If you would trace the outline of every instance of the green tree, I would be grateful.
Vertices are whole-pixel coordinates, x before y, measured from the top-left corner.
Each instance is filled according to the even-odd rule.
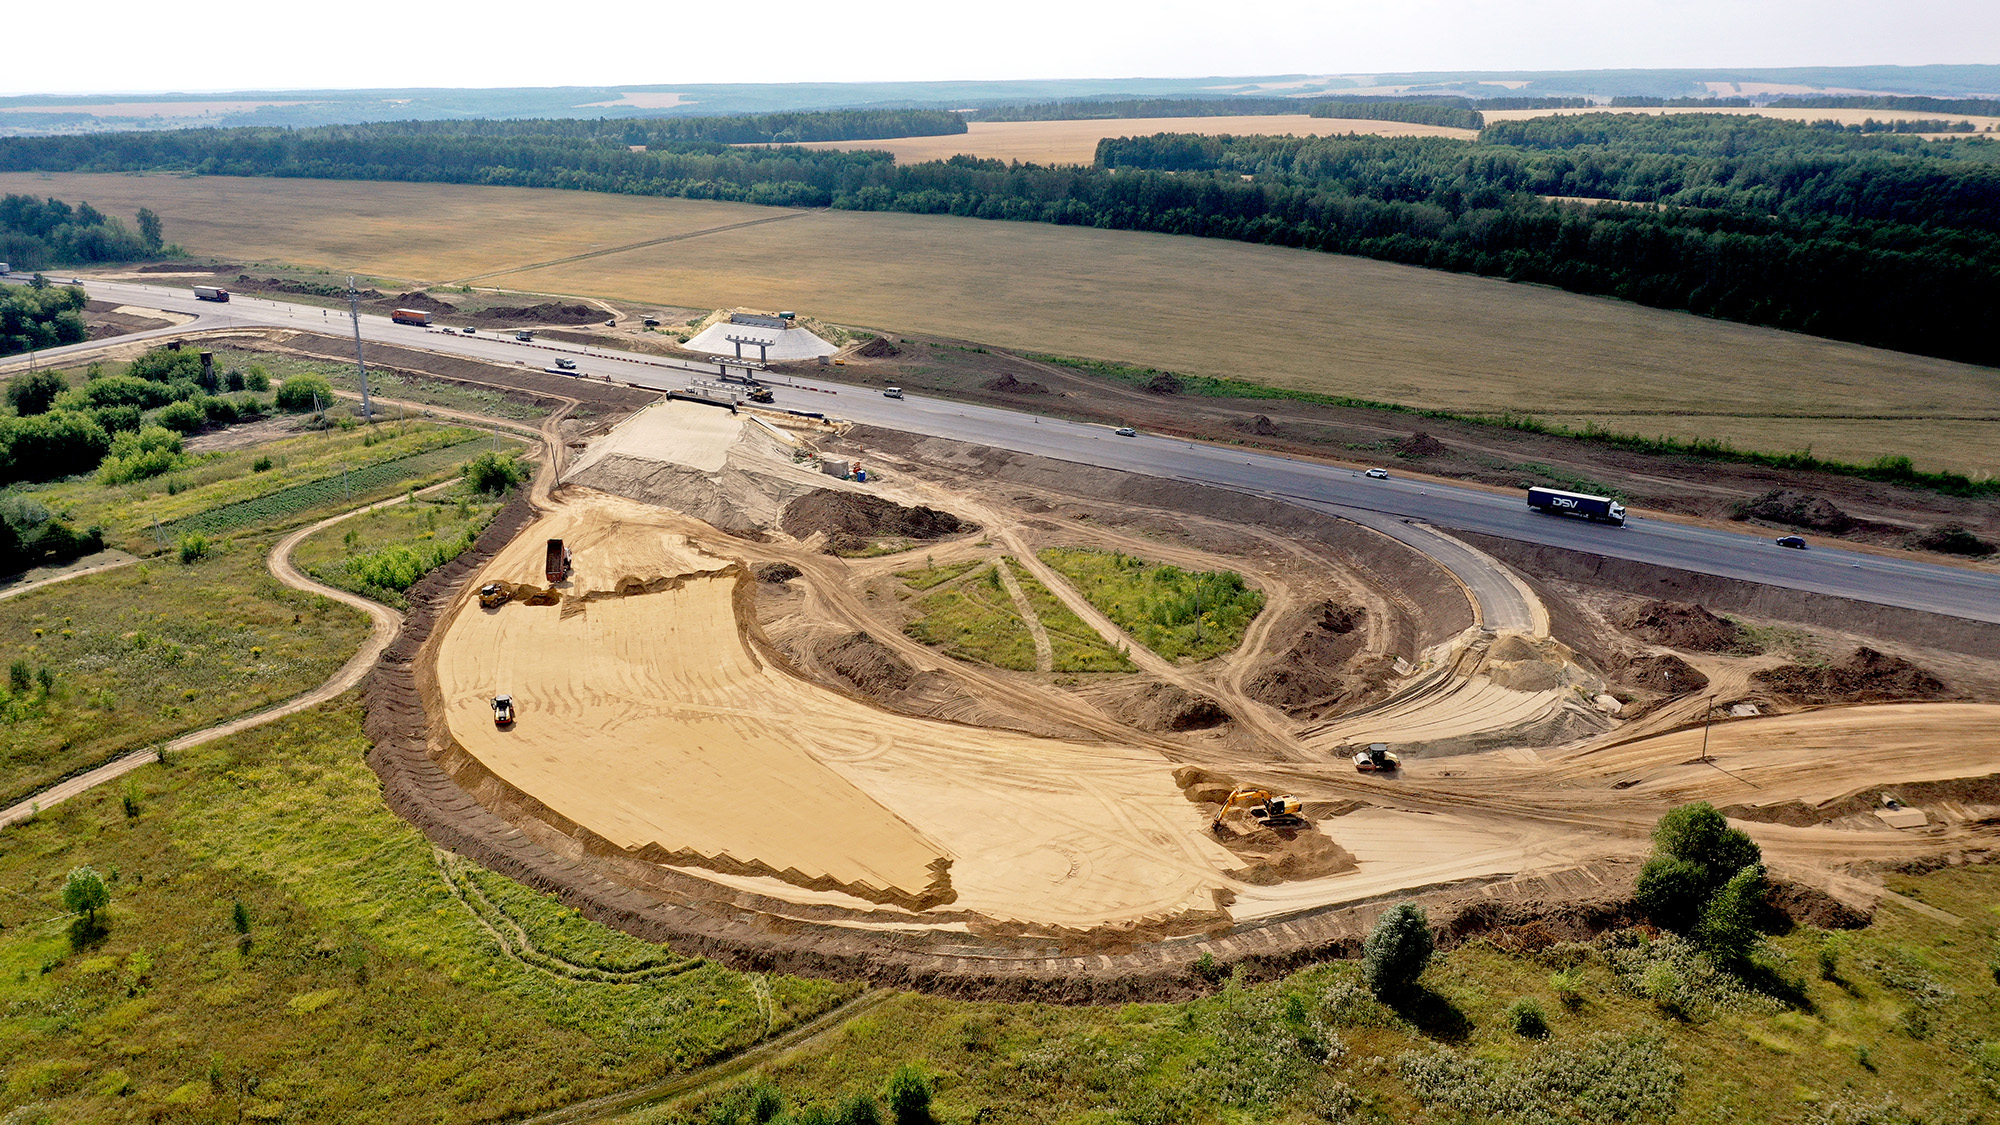
[[[18,377],[8,384],[6,395],[8,403],[22,416],[45,414],[59,395],[69,388],[61,373],[53,371],[39,371],[34,373]]]
[[[840,1125],[884,1125],[879,1105],[873,1097],[865,1093],[852,1093],[841,1105],[836,1118]]]
[[[1363,943],[1363,976],[1372,992],[1379,998],[1387,999],[1407,991],[1423,973],[1434,951],[1434,940],[1425,910],[1413,902],[1404,902],[1392,907],[1381,916]]]
[[[1637,880],[1635,901],[1655,924],[1677,932],[1687,933],[1699,920],[1713,889],[1706,869],[1694,862],[1677,858],[1656,856],[1646,863]]]
[[[163,225],[159,216],[151,208],[141,207],[136,216],[140,237],[147,251],[156,254],[164,244]]]
[[[199,404],[191,400],[184,400],[170,403],[161,409],[155,417],[157,425],[180,434],[191,434],[203,428],[208,422],[207,414]]]
[[[66,877],[63,893],[64,908],[73,913],[85,915],[88,924],[94,927],[96,923],[96,913],[108,906],[110,895],[104,880],[92,867],[85,865],[71,870]]]
[[[1729,964],[1740,964],[1746,961],[1759,940],[1757,920],[1765,900],[1766,886],[1762,865],[1752,864],[1743,867],[1730,878],[1708,903],[1693,936],[1699,945],[1720,961]]]
[[[527,469],[514,456],[505,456],[489,451],[480,455],[467,464],[463,472],[464,478],[478,491],[497,495],[526,480],[529,474]]]
[[[334,402],[331,384],[326,379],[311,375],[289,377],[277,391],[275,402],[278,409],[292,413],[302,413],[323,410]]]
[[[1761,849],[1742,831],[1729,826],[1726,819],[1708,802],[1696,802],[1669,810],[1654,827],[1654,853],[1640,873],[1635,900],[1657,924],[1687,934],[1697,927],[1717,893],[1745,868],[1761,865]]]

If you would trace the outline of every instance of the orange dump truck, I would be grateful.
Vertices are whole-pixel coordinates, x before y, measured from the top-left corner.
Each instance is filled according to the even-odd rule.
[[[547,539],[545,562],[545,576],[547,581],[553,584],[564,580],[568,575],[571,565],[570,553],[560,538]]]

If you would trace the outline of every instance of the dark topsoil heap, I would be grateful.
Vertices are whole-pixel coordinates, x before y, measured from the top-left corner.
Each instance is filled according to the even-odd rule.
[[[1672,654],[1649,654],[1635,657],[1626,662],[1616,676],[1618,682],[1644,691],[1653,692],[1669,698],[1681,696],[1704,690],[1710,682],[1708,677],[1679,657]]]
[[[823,666],[864,694],[874,698],[879,698],[899,692],[909,687],[916,674],[915,668],[865,632],[853,632],[843,635],[826,637],[814,646],[814,655]]]
[[[1794,489],[1774,489],[1736,506],[1734,519],[1755,519],[1837,535],[1854,527],[1857,521],[1824,498]]]
[[[1755,672],[1752,679],[1771,690],[1806,704],[1944,699],[1952,695],[1946,684],[1928,671],[1904,659],[1862,646],[1841,663],[1818,668],[1791,665]]]
[[[802,541],[818,531],[827,534],[831,546],[882,536],[895,536],[919,540],[933,540],[977,530],[977,526],[948,513],[924,506],[908,507],[880,497],[821,488],[796,499],[786,507],[779,524],[784,532]]]
[[[1361,648],[1366,635],[1359,629],[1366,619],[1364,610],[1327,601],[1309,609],[1302,621],[1279,626],[1298,635],[1292,644],[1255,672],[1243,686],[1249,697],[1278,708],[1295,717],[1313,718],[1338,704],[1349,692],[1349,685],[1339,671]]]
[[[877,358],[899,355],[902,350],[886,337],[880,336],[875,336],[856,349],[856,354],[864,357]]]
[[[1037,381],[1024,381],[1016,379],[1012,373],[1003,373],[1002,375],[984,384],[985,389],[1010,394],[1033,394],[1037,395],[1049,393],[1049,388],[1044,384]]]
[[[363,293],[364,299],[376,300],[393,307],[420,310],[491,323],[529,323],[570,325],[594,322],[602,316],[601,311],[586,304],[550,302],[518,307],[496,306],[473,312],[467,312],[422,290],[406,292],[389,299],[371,290]],[[273,278],[266,288],[284,285]]]
[[[1741,651],[1746,638],[1740,626],[1715,615],[1698,605],[1668,601],[1653,601],[1631,608],[1620,621],[1622,627],[1645,640],[1668,647],[1701,652]]]
[[[1130,706],[1130,721],[1143,730],[1156,733],[1185,731],[1211,728],[1229,721],[1231,717],[1214,698],[1171,684],[1155,684],[1149,686]]]

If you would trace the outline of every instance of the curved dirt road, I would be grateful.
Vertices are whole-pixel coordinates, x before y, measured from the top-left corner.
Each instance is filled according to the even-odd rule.
[[[160,759],[162,751],[170,754],[246,730],[313,707],[352,688],[364,677],[401,626],[402,614],[357,595],[318,583],[294,568],[289,557],[300,541],[317,531],[365,513],[408,501],[406,494],[344,512],[298,529],[277,542],[268,557],[268,569],[277,580],[291,588],[320,594],[363,611],[372,619],[372,633],[356,653],[333,677],[311,690],[272,707],[191,732],[159,746],[135,751],[35,794],[0,813],[0,828],[24,821],[43,810]],[[428,492],[455,482],[446,482],[421,491]]]

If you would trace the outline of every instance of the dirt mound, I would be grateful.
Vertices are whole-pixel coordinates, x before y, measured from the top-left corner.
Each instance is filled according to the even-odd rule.
[[[601,310],[589,305],[573,303],[547,302],[530,306],[489,308],[470,315],[475,320],[499,323],[539,323],[572,325],[595,322],[602,314]]]
[[[1278,435],[1279,429],[1267,415],[1257,414],[1248,423],[1237,423],[1237,428],[1256,435],[1269,437]]]
[[[1366,635],[1359,629],[1366,619],[1364,610],[1327,601],[1308,609],[1299,622],[1281,625],[1278,635],[1296,634],[1297,640],[1248,678],[1243,690],[1253,699],[1274,706],[1295,717],[1317,717],[1350,694],[1350,686],[1339,670],[1360,650]]]
[[[1946,684],[1932,673],[1904,659],[1862,646],[1840,663],[1817,669],[1794,664],[1756,672],[1752,680],[1769,689],[1804,703],[1871,702],[1944,699],[1952,694]]]
[[[1312,827],[1293,828],[1252,826],[1246,822],[1226,824],[1215,836],[1236,855],[1251,862],[1230,874],[1250,885],[1270,886],[1289,881],[1312,879],[1353,871],[1357,866],[1355,856],[1333,840]]]
[[[1399,455],[1412,458],[1437,455],[1449,452],[1449,448],[1445,444],[1423,431],[1416,431],[1408,438],[1398,443],[1396,448]]]
[[[1182,381],[1176,376],[1168,372],[1156,372],[1152,378],[1146,383],[1145,389],[1150,393],[1158,395],[1175,395],[1182,392]]]
[[[347,286],[335,283],[285,280],[273,277],[257,279],[247,274],[238,274],[236,284],[261,290],[304,295],[345,298],[348,294]],[[385,296],[379,291],[371,288],[358,290],[359,298],[364,301],[377,301]]]
[[[1667,601],[1652,601],[1628,610],[1620,622],[1622,627],[1645,640],[1668,647],[1701,652],[1720,652],[1740,650],[1745,638],[1741,627],[1708,611],[1700,605]]]
[[[1133,703],[1131,721],[1141,729],[1153,732],[1176,732],[1210,728],[1231,720],[1231,716],[1213,698],[1169,684],[1156,684],[1151,686]]]
[[[934,540],[967,531],[977,530],[977,526],[948,513],[924,506],[910,507],[871,495],[821,489],[797,498],[784,509],[780,524],[782,531],[801,540],[822,531],[832,539],[847,537],[899,536],[921,540]]]
[[[1625,664],[1618,676],[1620,682],[1634,688],[1671,697],[1686,695],[1705,689],[1709,683],[1708,677],[1679,657],[1671,654],[1655,654],[1636,657]]]
[[[916,675],[915,668],[867,633],[855,632],[823,638],[817,647],[816,657],[823,666],[864,694],[877,698],[900,692],[910,686]]]
[[[762,563],[755,567],[753,573],[759,581],[774,583],[782,583],[801,576],[802,572],[796,565],[783,562]]]
[[[893,356],[901,353],[901,349],[886,337],[882,336],[875,336],[857,348],[855,354],[863,357],[878,358]]]
[[[1039,382],[1018,380],[1010,373],[1003,373],[1002,375],[982,385],[985,389],[1008,394],[1045,394],[1050,393],[1047,386]]]
[[[1911,534],[1905,538],[1904,545],[1912,549],[1982,558],[1992,554],[1998,549],[1995,544],[1979,538],[1961,524],[1948,523],[1924,532]]]
[[[392,302],[397,308],[453,313],[457,312],[457,306],[434,297],[425,291],[419,290],[396,295]]]
[[[1824,498],[1794,489],[1776,489],[1737,505],[1734,519],[1758,519],[1837,535],[1855,527],[1856,521]]]

